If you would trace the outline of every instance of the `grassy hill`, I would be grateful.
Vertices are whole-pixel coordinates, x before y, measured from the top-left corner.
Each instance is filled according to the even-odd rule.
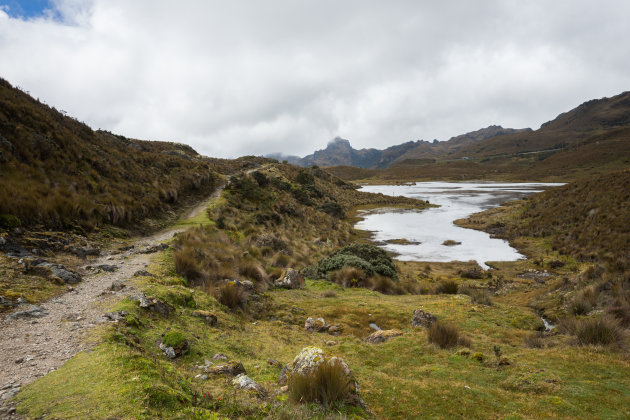
[[[56,228],[73,226],[89,230],[105,224],[130,226],[147,217],[160,217],[180,203],[182,198],[208,193],[216,186],[217,178],[212,162],[200,156],[189,146],[175,143],[134,140],[102,131],[94,131],[84,124],[38,101],[0,79],[0,214],[12,224],[21,224],[25,226],[41,225]]]

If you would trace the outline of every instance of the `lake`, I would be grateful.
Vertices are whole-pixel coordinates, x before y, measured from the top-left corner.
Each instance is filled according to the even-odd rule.
[[[441,262],[475,260],[482,268],[487,269],[486,261],[513,261],[524,258],[504,240],[492,238],[488,233],[456,226],[453,221],[499,205],[507,201],[520,198],[553,187],[563,185],[558,183],[510,183],[488,182],[418,182],[414,184],[402,185],[371,185],[362,187],[361,191],[380,193],[393,196],[403,196],[425,200],[440,206],[423,210],[407,210],[387,208],[363,211],[360,214],[363,219],[355,226],[359,229],[373,232],[373,240],[382,247],[397,254],[396,259],[408,261],[418,261]],[[386,243],[398,239],[405,239],[412,243],[403,244]],[[462,243],[451,246],[442,245],[446,239]]]

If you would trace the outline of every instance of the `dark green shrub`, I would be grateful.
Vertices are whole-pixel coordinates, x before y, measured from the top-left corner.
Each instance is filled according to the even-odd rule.
[[[378,274],[396,279],[398,279],[395,265],[391,257],[384,250],[369,244],[360,244],[356,243],[347,246],[335,251],[328,257],[319,262],[319,269],[322,274],[326,274],[327,272],[341,268],[340,264],[344,261],[347,261],[349,265],[365,270],[368,275]],[[351,258],[352,255],[357,258]],[[346,257],[338,257],[340,256],[348,256]],[[363,262],[367,263],[366,266]]]
[[[342,403],[348,400],[353,387],[353,381],[349,379],[341,362],[337,361],[329,361],[321,364],[310,372],[304,375],[298,374],[293,374],[289,376],[288,385],[288,389],[290,397],[293,401],[301,403],[309,403],[316,402],[328,407],[336,403]]]
[[[436,288],[436,293],[441,294],[457,294],[458,289],[458,285],[455,281],[451,280],[444,280],[440,282]]]
[[[459,337],[459,333],[457,327],[447,324],[436,321],[429,327],[428,332],[428,338],[430,343],[438,345],[441,348],[448,348],[456,346],[458,343]]]
[[[264,174],[259,171],[256,171],[251,174],[255,181],[258,183],[259,187],[264,188],[270,184],[269,178]]]
[[[342,206],[335,202],[330,201],[325,203],[318,207],[318,211],[319,210],[335,218],[342,219],[346,217],[345,213]]]
[[[315,181],[315,179],[313,175],[305,170],[301,170],[298,174],[296,178],[297,182],[303,185],[313,185]]]
[[[347,255],[342,254],[338,255],[334,255],[321,260],[318,265],[319,274],[324,276],[330,272],[339,270],[344,267],[349,266],[363,270],[368,275],[373,275],[374,273],[373,267],[366,261],[359,257],[354,255]]]
[[[9,214],[0,214],[0,227],[7,228],[14,228],[19,227],[22,225],[20,219],[17,217],[13,215]]]

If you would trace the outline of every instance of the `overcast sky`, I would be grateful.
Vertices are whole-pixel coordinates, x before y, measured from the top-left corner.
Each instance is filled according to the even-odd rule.
[[[268,0],[264,1],[160,0],[0,0],[0,76],[45,102],[93,126],[134,138],[184,142],[206,155],[224,157],[275,152],[303,155],[324,147],[335,136],[347,137],[355,148],[371,147],[382,148],[414,139],[441,140],[493,124],[516,128],[534,128],[587,100],[615,95],[630,88],[630,0],[520,0],[472,1]]]

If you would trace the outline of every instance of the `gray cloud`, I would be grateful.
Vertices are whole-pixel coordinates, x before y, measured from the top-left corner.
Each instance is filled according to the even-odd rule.
[[[616,95],[630,87],[630,25],[630,4],[626,1],[460,1],[337,1],[275,0],[263,2],[229,1],[56,0],[54,9],[37,19],[15,20],[0,10],[0,76],[92,126],[132,137],[186,142],[204,154],[227,157],[274,152],[303,155],[323,146],[337,134],[349,139],[355,147],[385,147],[413,139],[443,139],[492,124],[533,128],[588,99]]]

